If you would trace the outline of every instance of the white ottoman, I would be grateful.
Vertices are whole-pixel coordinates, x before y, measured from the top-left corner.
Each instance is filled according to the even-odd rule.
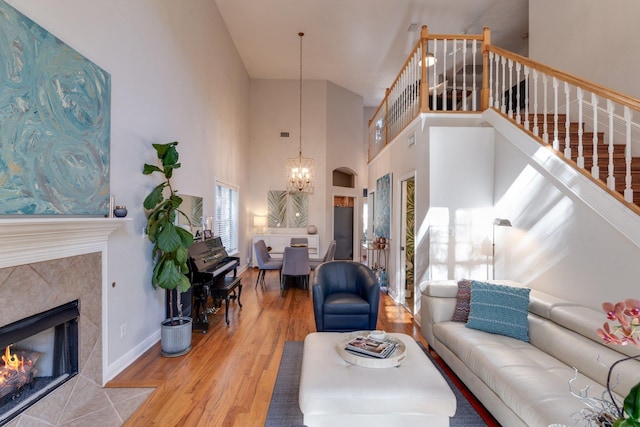
[[[456,399],[448,384],[415,341],[409,335],[393,333],[388,335],[403,342],[406,347],[406,357],[400,366],[391,368],[367,368],[350,364],[337,353],[336,344],[346,336],[341,333],[312,333],[305,337],[299,393],[299,405],[304,417],[304,424],[309,427],[329,426],[333,427],[416,426],[449,426],[449,418],[456,412]]]

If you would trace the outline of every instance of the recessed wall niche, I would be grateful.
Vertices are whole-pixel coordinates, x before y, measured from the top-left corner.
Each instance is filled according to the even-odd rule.
[[[333,186],[351,188],[355,188],[355,173],[347,168],[339,168],[334,170],[333,171]]]

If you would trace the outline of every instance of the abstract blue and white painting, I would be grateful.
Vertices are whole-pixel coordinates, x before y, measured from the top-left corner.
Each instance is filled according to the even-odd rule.
[[[390,228],[391,220],[391,174],[389,173],[376,180],[376,185],[374,209],[374,234],[379,237],[391,238]]]
[[[0,0],[0,215],[106,215],[109,207],[110,130],[110,75],[4,1]]]

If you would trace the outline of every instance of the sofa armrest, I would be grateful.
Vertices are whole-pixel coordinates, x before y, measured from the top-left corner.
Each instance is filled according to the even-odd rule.
[[[439,281],[423,282],[420,284],[421,296],[421,306],[420,311],[421,317],[420,322],[423,335],[429,344],[433,343],[435,339],[432,332],[432,326],[437,323],[445,321],[450,321],[453,317],[457,300],[457,281],[453,280]]]

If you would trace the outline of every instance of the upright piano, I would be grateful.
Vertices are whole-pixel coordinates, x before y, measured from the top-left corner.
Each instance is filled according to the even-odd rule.
[[[193,327],[201,329],[205,334],[208,329],[208,311],[207,304],[210,297],[214,300],[225,300],[225,320],[229,325],[228,310],[230,299],[237,299],[238,305],[242,307],[240,300],[242,287],[241,280],[237,275],[237,268],[239,264],[239,257],[233,257],[228,255],[219,236],[213,238],[194,243],[189,250],[190,281],[193,289]]]

